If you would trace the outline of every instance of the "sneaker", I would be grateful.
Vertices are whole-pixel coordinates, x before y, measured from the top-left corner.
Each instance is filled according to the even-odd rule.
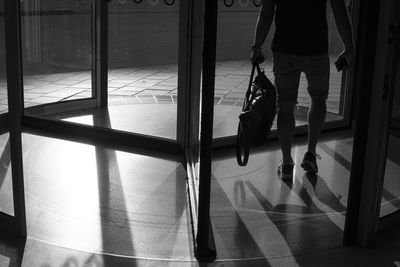
[[[284,179],[289,179],[293,178],[293,172],[295,163],[293,162],[289,163],[285,163],[281,162],[278,166],[278,175],[281,175],[281,178]]]
[[[317,157],[319,159],[321,159],[321,157],[319,154],[313,153],[308,151],[308,152],[305,153],[303,160],[301,164],[301,167],[307,172],[313,173],[317,173],[318,171],[318,167],[316,161]]]

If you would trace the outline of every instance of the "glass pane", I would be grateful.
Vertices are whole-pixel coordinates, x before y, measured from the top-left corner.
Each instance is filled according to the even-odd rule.
[[[400,71],[400,66],[397,69],[397,84],[396,84],[393,98],[389,140],[388,143],[388,147],[384,179],[384,185],[382,194],[382,198],[380,216],[382,217],[389,214],[394,212],[400,209],[400,139]]]
[[[26,0],[21,2],[22,53],[23,57],[24,87],[25,107],[83,98],[92,98],[92,83],[91,74],[93,67],[92,26],[92,7],[95,1],[87,0]]]
[[[5,41],[5,34],[4,13],[4,0],[0,0],[0,114],[2,114],[8,112],[7,86],[6,79],[6,62]]]
[[[14,215],[13,203],[13,199],[11,169],[10,153],[9,140],[9,133],[0,135],[0,211],[10,215]],[[5,35],[4,12],[4,0],[0,0],[0,114],[8,112],[7,84],[6,69]],[[4,127],[4,125],[0,125],[0,127]]]
[[[179,21],[179,1],[155,1],[143,1],[138,4],[133,1],[112,1],[109,5],[109,75],[108,80],[109,114],[112,128],[132,132],[163,137],[176,140],[178,61]]]
[[[8,133],[0,136],[0,178],[0,211],[10,215],[14,215],[13,198],[13,191],[12,180],[11,165],[10,148],[9,137]]]
[[[214,131],[214,137],[219,137],[236,135],[237,130],[238,116],[242,108],[243,99],[248,86],[251,69],[250,56],[250,47],[253,43],[255,27],[259,10],[256,6],[260,1],[232,1],[233,5],[229,7],[231,1],[221,1],[219,5],[218,23],[217,59],[216,78]],[[342,73],[338,73],[333,63],[343,48],[342,42],[336,27],[331,9],[328,6],[327,13],[327,18],[329,34],[329,43],[330,47],[329,52],[331,63],[330,88],[329,96],[327,102],[327,108],[328,112],[326,121],[338,120],[343,118],[344,110],[344,88],[342,85]],[[310,103],[310,99],[307,90],[307,83],[304,74],[302,74],[299,87],[298,100],[298,107],[295,111],[296,125],[303,125],[307,123],[307,114]],[[265,62],[261,66],[270,80],[274,82],[272,54],[270,47],[275,30],[274,22],[263,46],[263,52],[266,58]]]

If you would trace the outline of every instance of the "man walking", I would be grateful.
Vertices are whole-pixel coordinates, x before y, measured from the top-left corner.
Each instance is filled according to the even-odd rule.
[[[301,71],[305,74],[311,99],[311,104],[308,114],[308,147],[301,165],[305,171],[314,173],[318,172],[316,147],[326,115],[326,100],[328,96],[330,67],[328,48],[328,28],[326,14],[327,1],[330,1],[337,27],[344,44],[345,48],[337,60],[345,59],[351,66],[353,58],[353,41],[351,24],[346,7],[345,0],[263,0],[256,27],[254,42],[251,48],[251,60],[253,64],[265,61],[262,51],[262,46],[269,32],[274,16],[276,28],[271,48],[273,53],[273,69],[278,97],[278,111],[277,120],[278,132],[283,158],[278,170],[282,173],[282,178],[289,178],[293,177],[294,162],[291,155],[291,149],[295,126],[294,108],[297,103],[297,97]]]

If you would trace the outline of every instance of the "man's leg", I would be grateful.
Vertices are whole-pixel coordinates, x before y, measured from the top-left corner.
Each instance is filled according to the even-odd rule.
[[[316,152],[316,148],[325,119],[326,115],[326,101],[329,89],[329,82],[330,66],[328,53],[324,55],[312,57],[308,58],[305,62],[305,72],[308,84],[308,89],[311,99],[311,105],[308,114],[308,150],[305,154],[301,165],[305,171],[314,173],[318,172],[318,166],[316,160],[319,156]]]
[[[294,109],[295,103],[286,102],[282,102],[278,104],[278,110],[277,123],[279,139],[283,157],[283,163],[292,163],[293,161],[291,154],[291,150],[293,137],[295,128],[295,124]]]
[[[308,150],[314,154],[316,154],[316,146],[320,137],[321,130],[325,121],[326,113],[326,97],[311,97],[311,104],[310,108],[308,112]]]
[[[294,108],[297,102],[298,89],[300,78],[300,70],[295,67],[296,62],[296,57],[279,53],[274,53],[274,68],[275,84],[278,96],[278,106],[277,123],[279,139],[282,151],[283,159],[283,163],[288,163],[292,164],[293,162],[291,155],[292,142],[295,126]]]

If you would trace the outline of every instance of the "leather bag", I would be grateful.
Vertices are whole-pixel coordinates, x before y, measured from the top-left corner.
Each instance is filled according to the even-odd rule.
[[[246,166],[248,162],[250,147],[255,147],[263,145],[267,141],[276,113],[276,88],[268,78],[258,64],[252,66],[248,90],[247,90],[241,113],[239,116],[239,121],[236,142],[236,153],[237,161],[240,166]],[[253,81],[255,69],[257,69],[257,75]]]

